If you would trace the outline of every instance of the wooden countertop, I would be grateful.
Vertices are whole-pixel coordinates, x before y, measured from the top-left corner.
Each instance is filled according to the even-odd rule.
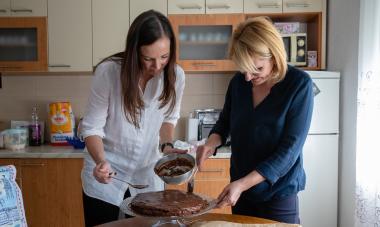
[[[199,221],[224,221],[240,223],[249,224],[263,224],[278,223],[271,220],[253,217],[247,216],[236,215],[228,214],[224,214],[208,213],[191,219],[187,222],[184,223],[187,224]],[[104,224],[97,227],[118,227],[133,226],[146,227],[150,227],[158,221],[156,220],[148,219],[140,217],[136,217],[134,218],[124,219]]]

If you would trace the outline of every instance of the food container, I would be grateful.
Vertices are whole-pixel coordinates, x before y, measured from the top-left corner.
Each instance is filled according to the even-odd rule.
[[[173,153],[164,156],[156,162],[154,169],[155,173],[167,184],[181,184],[189,181],[193,176],[197,170],[195,158],[189,154],[181,154]]]
[[[28,143],[28,133],[27,129],[23,128],[18,128],[20,129],[8,129],[0,133],[3,138],[4,147],[7,149],[14,150],[19,150],[25,148]]]

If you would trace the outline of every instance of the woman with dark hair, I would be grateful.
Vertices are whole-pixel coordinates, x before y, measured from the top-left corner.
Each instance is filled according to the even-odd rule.
[[[84,161],[84,167],[82,171],[84,213],[86,226],[92,226],[118,219],[120,203],[126,198],[141,192],[163,190],[164,184],[154,173],[153,168],[155,163],[162,155],[160,151],[165,153],[186,151],[174,149],[172,143],[175,126],[179,117],[181,100],[185,83],[185,76],[183,70],[175,64],[176,54],[176,45],[174,33],[169,21],[165,16],[158,12],[151,10],[143,13],[134,20],[128,32],[125,51],[114,55],[104,60],[96,67],[88,105],[83,119],[81,134],[85,140],[87,150]],[[119,178],[134,184],[146,184],[150,187],[143,189],[130,188],[126,183],[114,181],[110,176],[116,172]]]

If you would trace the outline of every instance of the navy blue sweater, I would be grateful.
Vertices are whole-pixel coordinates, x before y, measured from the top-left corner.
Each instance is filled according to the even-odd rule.
[[[254,108],[253,106],[252,83],[245,81],[243,74],[238,73],[231,79],[226,96],[223,110],[215,126],[209,134],[216,133],[220,135],[224,143],[229,134],[231,135],[231,146],[232,152],[230,173],[232,182],[247,175],[254,170],[260,173],[266,180],[242,193],[242,197],[254,201],[266,201],[283,197],[294,194],[304,189],[305,185],[305,175],[302,158],[302,150],[310,125],[313,106],[313,88],[312,81],[308,74],[289,65],[288,70],[284,79],[274,85],[266,98]]]

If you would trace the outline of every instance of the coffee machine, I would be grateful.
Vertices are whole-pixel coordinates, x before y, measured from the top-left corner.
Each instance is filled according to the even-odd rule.
[[[198,109],[194,111],[194,115],[197,120],[198,118],[198,133],[197,137],[198,141],[208,137],[209,134],[219,118],[220,112],[221,114],[221,109]]]

